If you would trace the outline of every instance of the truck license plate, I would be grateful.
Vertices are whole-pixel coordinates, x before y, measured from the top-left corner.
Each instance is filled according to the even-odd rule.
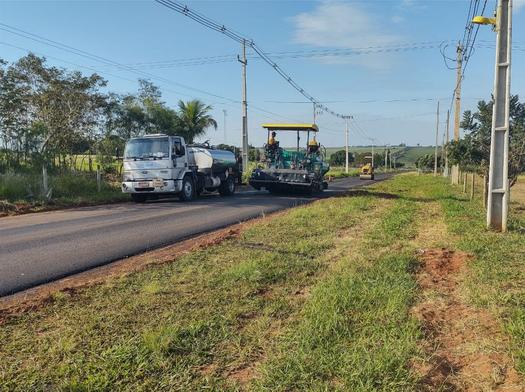
[[[138,185],[139,188],[146,188],[150,187],[150,186],[149,182],[139,182]]]
[[[158,188],[158,187],[162,187],[164,185],[162,180],[156,179],[157,180],[153,180],[153,187]]]

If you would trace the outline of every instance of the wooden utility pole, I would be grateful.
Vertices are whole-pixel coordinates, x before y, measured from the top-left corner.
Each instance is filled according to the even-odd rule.
[[[472,173],[471,176],[471,183],[470,196],[470,200],[472,201],[474,197],[475,187],[475,173]]]
[[[460,135],[460,127],[461,105],[461,92],[462,78],[463,50],[463,46],[458,42],[457,51],[457,64],[456,86],[454,91],[455,97],[454,125],[454,139],[456,142],[459,141]],[[459,166],[455,164],[452,168],[452,184],[459,184]]]

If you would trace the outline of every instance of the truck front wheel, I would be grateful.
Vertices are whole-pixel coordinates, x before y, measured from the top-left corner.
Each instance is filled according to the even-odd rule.
[[[140,194],[132,193],[131,196],[132,200],[137,203],[144,203],[147,201],[148,197],[148,196],[144,194]]]
[[[232,176],[228,176],[221,184],[218,191],[221,196],[229,196],[234,194],[235,192],[235,178]]]
[[[183,180],[182,185],[182,189],[180,195],[180,199],[183,201],[192,201],[195,195],[195,191],[194,184],[192,180],[189,176],[185,176]]]

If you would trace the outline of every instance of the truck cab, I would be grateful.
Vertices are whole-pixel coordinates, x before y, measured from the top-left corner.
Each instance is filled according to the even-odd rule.
[[[180,136],[170,136],[162,134],[155,134],[130,139],[126,144],[123,161],[123,177],[121,186],[123,193],[129,193],[134,201],[139,202],[162,197],[177,195],[183,200],[190,201],[204,190],[212,191],[217,190],[223,195],[233,194],[235,190],[235,178],[237,166],[234,154],[228,151],[216,150],[206,145],[195,146],[186,144],[184,138]]]

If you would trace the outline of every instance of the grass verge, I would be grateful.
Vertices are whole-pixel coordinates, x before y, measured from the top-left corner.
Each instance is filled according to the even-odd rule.
[[[0,378],[3,388],[9,390],[66,389],[110,390],[114,389],[139,390],[163,389],[178,390],[192,390],[204,387],[219,389],[235,389],[244,384],[242,370],[262,360],[266,347],[282,329],[296,317],[306,297],[300,293],[322,277],[332,261],[329,256],[323,257],[338,239],[333,235],[358,225],[367,212],[377,207],[365,197],[328,199],[293,211],[247,230],[240,238],[179,258],[177,262],[157,267],[81,291],[73,295],[58,293],[50,304],[37,311],[7,319],[0,330],[0,356],[6,360],[0,362]]]
[[[355,253],[347,254],[339,260],[336,273],[319,283],[312,291],[312,296],[301,313],[301,321],[285,335],[271,360],[263,369],[264,377],[257,385],[262,390],[324,390],[337,389],[358,391],[381,390],[400,390],[413,388],[417,379],[406,364],[416,353],[419,334],[417,322],[408,314],[417,288],[411,271],[415,260],[411,248],[403,246],[414,234],[413,220],[416,209],[408,201],[395,201],[393,206],[361,241]],[[395,246],[398,252],[392,253],[388,250]]]
[[[52,175],[49,179],[49,185],[52,190],[52,201],[46,202],[42,194],[42,181],[41,176],[33,174],[18,174],[9,173],[0,175],[0,214],[12,214],[28,212],[35,212],[43,210],[55,209],[63,207],[88,205],[124,201],[129,200],[129,195],[123,194],[118,183],[103,181],[100,192],[98,192],[95,174],[79,173],[74,174],[68,173]]]
[[[74,293],[60,292],[44,308],[4,319],[0,329],[0,389],[11,390],[300,390],[419,390],[420,377],[410,364],[422,356],[421,340],[426,338],[411,310],[421,293],[415,281],[416,250],[428,242],[417,234],[433,223],[427,212],[445,215],[450,235],[431,242],[436,246],[458,248],[474,255],[467,276],[461,281],[467,300],[477,306],[489,308],[502,322],[513,343],[511,350],[522,374],[524,370],[525,315],[524,262],[525,237],[520,228],[524,226],[524,212],[515,205],[510,234],[504,235],[485,231],[480,199],[470,201],[439,178],[429,176],[399,175],[368,190],[355,192],[350,196],[323,200],[295,209],[247,229],[234,239],[179,257],[176,262],[160,265]]]
[[[511,338],[509,349],[516,363],[516,368],[520,373],[525,374],[525,288],[523,284],[525,280],[525,205],[517,203],[512,205],[508,233],[504,234],[487,231],[485,227],[485,213],[478,198],[471,202],[459,197],[452,197],[441,200],[450,232],[455,236],[457,247],[476,256],[470,264],[470,271],[465,282],[465,290],[470,300],[476,305],[488,309],[500,319],[505,330]]]

